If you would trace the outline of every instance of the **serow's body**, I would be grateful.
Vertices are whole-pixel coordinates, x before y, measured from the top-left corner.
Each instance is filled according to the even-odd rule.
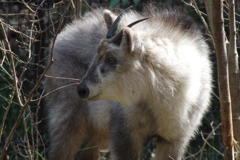
[[[209,104],[211,91],[211,67],[208,47],[201,33],[194,23],[187,17],[174,12],[160,12],[150,8],[141,15],[133,11],[128,11],[121,15],[120,20],[114,24],[118,14],[110,11],[98,9],[87,14],[81,19],[74,22],[66,27],[58,36],[55,44],[53,57],[55,61],[47,74],[53,77],[62,77],[80,79],[80,85],[70,85],[77,82],[70,79],[49,78],[45,79],[45,89],[49,92],[63,86],[69,85],[54,92],[46,98],[48,110],[50,139],[50,160],[97,160],[99,156],[99,150],[110,146],[111,160],[140,160],[143,144],[147,140],[153,137],[157,137],[157,144],[154,160],[165,160],[169,159],[180,160],[183,156],[189,141],[194,135]],[[128,25],[134,22],[146,17],[150,18],[135,25]],[[78,150],[90,147],[94,147],[86,150]],[[115,31],[107,31],[111,28]]]

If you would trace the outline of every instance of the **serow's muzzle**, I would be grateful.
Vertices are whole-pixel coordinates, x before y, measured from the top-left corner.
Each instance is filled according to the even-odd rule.
[[[88,87],[84,84],[79,84],[77,88],[77,90],[78,94],[81,99],[86,99],[84,98],[88,97],[90,92]]]

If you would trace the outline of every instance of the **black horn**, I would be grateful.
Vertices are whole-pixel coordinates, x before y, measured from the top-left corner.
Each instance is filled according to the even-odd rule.
[[[120,44],[123,32],[123,28],[113,39],[111,42],[118,45]],[[145,20],[150,19],[148,18],[145,18],[141,19],[131,23],[132,24],[127,25],[127,27],[131,28],[133,26],[139,23],[140,22],[144,21]]]
[[[125,13],[129,11],[132,7],[131,5],[130,7],[129,7],[123,11],[121,13],[114,22],[111,26],[106,36],[107,40],[108,39],[114,36],[115,33],[117,29],[119,23],[121,19],[124,14]]]
[[[139,20],[138,20],[134,22],[133,22],[126,27],[129,27],[130,28],[138,23],[148,19],[150,18],[144,18]]]

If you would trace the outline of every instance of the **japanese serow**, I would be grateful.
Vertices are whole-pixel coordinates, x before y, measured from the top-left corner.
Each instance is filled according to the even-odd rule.
[[[143,143],[156,136],[157,142],[154,160],[165,160],[169,159],[180,160],[183,156],[189,142],[196,132],[209,105],[211,92],[211,64],[209,58],[209,49],[202,34],[195,23],[188,17],[177,12],[161,11],[150,7],[140,14],[129,9],[119,13],[108,10],[98,9],[86,14],[82,19],[75,21],[69,25],[58,35],[53,49],[55,61],[47,74],[53,77],[65,77],[64,79],[54,78],[46,78],[44,83],[47,92],[63,87],[46,97],[48,111],[50,140],[50,160],[97,160],[99,156],[99,149],[110,148],[112,160],[140,160],[142,152]],[[80,85],[70,85],[76,83],[75,79],[80,79]],[[94,146],[100,146],[90,149],[80,150]]]

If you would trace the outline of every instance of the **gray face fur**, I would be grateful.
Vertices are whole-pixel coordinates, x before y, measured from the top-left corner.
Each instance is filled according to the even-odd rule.
[[[117,100],[116,98],[120,95],[114,94],[115,90],[113,89],[120,90],[121,86],[121,85],[115,83],[117,80],[118,81],[119,76],[122,75],[121,76],[125,74],[128,70],[130,66],[128,63],[131,58],[131,56],[126,56],[129,58],[125,59],[123,58],[125,58],[120,47],[118,46],[113,45],[111,46],[115,49],[113,51],[111,48],[105,51],[104,47],[109,44],[108,40],[103,40],[98,48],[98,53],[96,56],[94,61],[82,80],[80,85],[78,86],[78,90],[80,97],[86,100],[93,100],[102,99]],[[108,85],[112,83],[116,84],[114,89],[114,87],[109,88]]]
[[[105,38],[109,28],[118,15],[108,10],[98,10],[87,14],[83,20],[79,20],[68,26],[58,36],[54,49],[54,59],[56,59],[48,74],[52,76],[77,78],[81,79],[79,85],[66,88],[47,97],[50,139],[51,144],[50,159],[55,160],[63,159],[98,160],[98,149],[78,152],[78,148],[84,148],[99,145],[101,149],[110,146],[112,160],[139,160],[141,156],[142,146],[145,141],[153,137],[157,137],[157,146],[154,160],[181,159],[190,140],[194,135],[209,104],[211,91],[211,66],[208,56],[209,52],[208,47],[196,25],[187,17],[175,12],[160,12],[151,7],[141,14],[131,11],[125,13],[118,25],[116,34],[122,31],[121,36],[114,40],[114,36],[110,38]],[[58,80],[49,78],[44,81],[47,92],[73,82],[69,80]],[[151,17],[146,21],[142,22],[130,28],[125,26],[144,17]],[[76,87],[81,98],[77,97]]]
[[[107,35],[107,39],[103,39],[100,44],[98,48],[98,52],[93,63],[85,76],[78,87],[78,93],[81,98],[86,100],[90,100],[107,99],[117,101],[124,104],[123,97],[124,91],[119,91],[121,87],[116,81],[118,81],[118,77],[123,77],[128,78],[126,73],[127,73],[130,66],[128,64],[127,66],[128,60],[131,64],[134,60],[135,54],[141,54],[139,53],[134,53],[133,46],[133,36],[131,32],[129,27],[131,27],[149,18],[144,18],[127,25],[127,27],[118,32],[115,36],[114,33],[117,29],[117,24],[121,21],[121,17],[123,17],[124,13],[130,9],[128,8],[122,12],[113,23],[114,17],[110,11],[105,11],[104,15],[107,26],[110,26],[110,28]],[[114,89],[112,86],[111,88],[107,87],[112,83],[118,87]],[[121,97],[121,100],[116,97]],[[131,104],[133,100],[132,98],[131,103]],[[120,94],[116,94],[117,92]]]

